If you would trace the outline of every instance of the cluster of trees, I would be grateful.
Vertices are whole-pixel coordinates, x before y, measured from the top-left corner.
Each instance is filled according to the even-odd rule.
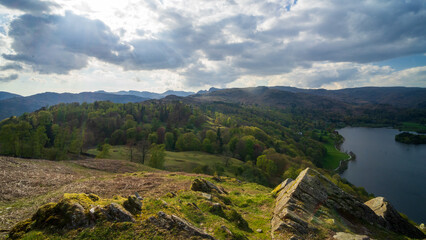
[[[408,132],[403,132],[401,133],[396,135],[395,137],[395,141],[396,141],[407,144],[426,144],[426,135],[413,134]]]
[[[235,175],[262,175],[261,181],[276,179],[280,180],[285,172],[291,167],[301,168],[313,164],[319,166],[326,151],[315,129],[325,129],[326,123],[322,121],[305,120],[300,116],[269,108],[222,103],[187,104],[177,101],[147,101],[149,102],[118,104],[108,102],[60,104],[28,114],[3,120],[0,124],[0,154],[4,155],[29,158],[44,158],[54,160],[74,158],[84,153],[86,149],[98,146],[100,153],[99,157],[108,157],[109,145],[126,145],[130,151],[130,160],[149,164],[154,167],[161,167],[164,162],[164,151],[202,151],[236,158],[246,162],[248,167],[244,169],[234,169]]]

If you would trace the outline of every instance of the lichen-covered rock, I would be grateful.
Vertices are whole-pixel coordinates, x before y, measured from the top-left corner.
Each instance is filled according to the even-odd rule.
[[[292,235],[301,236],[306,236],[314,234],[320,228],[335,217],[336,222],[343,222],[348,226],[356,225],[360,221],[381,226],[385,226],[385,221],[377,216],[371,209],[355,198],[342,190],[315,170],[307,168],[293,181],[288,181],[280,185],[278,189],[273,216],[271,223],[272,227],[272,235],[273,239],[281,239]],[[352,230],[360,234],[365,234],[364,232],[360,232],[359,227]]]
[[[374,240],[369,237],[365,235],[361,235],[348,233],[342,232],[337,232],[333,237],[334,239],[339,240]]]
[[[105,212],[104,212],[106,216],[107,220],[117,222],[133,222],[135,221],[131,214],[122,207],[119,205],[115,203],[111,203],[104,208]]]
[[[10,232],[9,233],[9,238],[12,239],[18,239],[22,237],[26,232],[30,231],[33,222],[31,219],[27,219],[27,220],[20,222],[14,226]]]
[[[31,218],[16,224],[9,234],[9,238],[13,239],[17,239],[27,232],[37,229],[47,229],[58,232],[81,228],[91,227],[100,221],[127,222],[134,222],[133,216],[120,205],[116,203],[111,203],[105,206],[100,206],[97,204],[103,204],[107,203],[105,200],[101,201],[99,197],[93,194],[64,194],[64,197],[57,203],[48,203],[39,208],[35,214]]]
[[[140,200],[135,196],[129,196],[127,200],[123,203],[124,208],[128,211],[134,215],[140,214],[142,209],[142,204],[141,200]]]
[[[68,199],[64,199],[56,204],[50,203],[43,206],[34,214],[32,218],[34,227],[39,228],[44,228],[51,227],[59,229],[73,229],[81,227],[85,227],[89,225],[89,220],[85,213],[85,209],[83,207],[80,203],[69,201]]]
[[[198,191],[206,193],[210,193],[215,192],[221,194],[227,194],[227,192],[222,188],[220,188],[215,185],[209,181],[208,181],[204,179],[195,179],[192,183],[190,189],[194,191]]]
[[[194,236],[199,237],[203,239],[209,239],[214,240],[215,238],[208,234],[203,232],[202,230],[194,226],[183,219],[177,216],[173,215],[168,215],[162,211],[158,212],[157,217],[151,217],[147,220],[149,221],[157,227],[169,230],[175,230],[183,232],[190,237]]]
[[[280,192],[283,191],[290,186],[290,182],[291,184],[294,180],[290,178],[288,178],[285,180],[274,189],[271,193],[274,195],[275,195]]]
[[[386,227],[394,232],[402,234],[412,238],[422,238],[426,237],[420,230],[411,224],[399,214],[396,210],[385,198],[381,197],[377,197],[364,203],[368,206],[368,207],[372,209],[375,213],[386,221]]]

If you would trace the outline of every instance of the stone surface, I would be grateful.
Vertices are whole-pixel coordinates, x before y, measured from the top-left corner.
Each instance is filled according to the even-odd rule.
[[[168,215],[162,211],[158,212],[157,217],[150,217],[148,220],[153,224],[158,227],[169,230],[176,230],[185,232],[188,236],[195,236],[200,237],[204,239],[209,239],[214,240],[215,238],[208,234],[203,232],[202,230],[194,226],[183,219],[177,216],[173,215]]]
[[[386,227],[390,230],[394,231],[394,232],[402,234],[412,238],[425,238],[426,236],[417,228],[411,224],[399,214],[397,210],[383,197],[377,197],[364,203],[368,206],[368,207],[372,209],[376,214],[386,221]]]
[[[334,239],[339,240],[372,240],[371,238],[365,235],[360,235],[348,233],[342,232],[337,232],[333,237]]]
[[[271,223],[272,227],[271,231],[273,239],[281,239],[284,235],[289,236],[289,233],[299,236],[306,236],[314,234],[317,229],[322,227],[322,223],[326,223],[327,219],[337,218],[336,221],[344,221],[346,225],[350,226],[358,224],[361,221],[376,225],[385,226],[385,221],[379,217],[367,206],[352,196],[342,190],[315,170],[308,168],[299,174],[299,176],[293,181],[288,181],[281,184],[278,191]],[[353,231],[360,231],[359,228],[354,228]],[[357,233],[364,234],[362,231]]]
[[[222,188],[220,188],[215,185],[209,181],[208,181],[204,179],[196,179],[192,182],[191,186],[191,190],[196,191],[198,191],[206,193],[213,193],[215,192],[221,194],[226,194],[226,191]]]
[[[137,196],[129,196],[127,200],[123,203],[124,208],[128,211],[134,215],[140,214],[142,209],[142,204],[141,200],[139,200]]]
[[[257,229],[256,232],[261,233],[264,231],[261,229]]]
[[[286,191],[286,187],[288,188],[290,185],[294,180],[290,178],[288,178],[285,180],[275,188],[272,192],[272,194],[276,194],[282,191]]]
[[[107,220],[111,221],[120,222],[135,222],[135,221],[130,212],[126,211],[124,208],[119,205],[115,203],[111,203],[104,208],[104,212],[106,216]]]
[[[208,200],[211,201],[212,199],[212,195],[207,193],[202,192],[202,196]]]

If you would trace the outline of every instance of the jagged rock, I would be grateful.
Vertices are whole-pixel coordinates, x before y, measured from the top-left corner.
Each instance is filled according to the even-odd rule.
[[[214,240],[215,238],[192,225],[183,219],[177,216],[173,215],[168,215],[162,211],[158,212],[157,217],[150,217],[148,220],[153,224],[158,227],[169,230],[173,230],[172,229],[186,232],[189,236],[196,236],[200,237],[204,239],[209,239]]]
[[[386,221],[386,227],[391,230],[397,233],[405,235],[412,238],[422,238],[426,237],[420,230],[411,224],[399,214],[393,206],[383,197],[377,197],[364,203],[372,209],[375,213]]]
[[[111,203],[104,208],[107,219],[107,220],[111,221],[120,222],[133,222],[135,221],[131,214],[132,213],[130,213],[124,209],[119,205],[115,203]]]
[[[286,187],[288,188],[290,185],[290,183],[294,181],[293,179],[289,178],[288,178],[285,180],[275,188],[272,192],[272,194],[276,195],[278,193],[282,191],[285,191]]]
[[[129,212],[124,209],[119,205],[114,203],[112,203],[104,207],[96,206],[90,209],[89,213],[94,222],[104,221],[121,222],[133,222],[135,221],[130,212]]]
[[[143,200],[143,196],[142,198],[138,193],[139,192],[135,192],[135,196],[141,201]]]
[[[360,220],[368,223],[385,226],[385,221],[379,217],[367,206],[352,196],[342,190],[315,170],[308,168],[299,174],[296,180],[281,184],[278,191],[271,223],[272,227],[272,239],[281,239],[285,234],[287,238],[291,234],[298,236],[305,236],[309,234],[315,234],[317,228],[321,228],[320,222],[328,219],[333,218],[333,214],[337,214],[335,221],[345,221],[346,225],[357,224]],[[363,232],[357,232],[355,233],[366,234]],[[354,231],[359,231],[357,227]]]
[[[127,200],[123,203],[123,207],[128,211],[134,215],[140,214],[142,209],[142,202],[136,197],[138,196],[129,196]]]
[[[219,188],[211,182],[204,179],[196,179],[192,182],[190,190],[197,191],[208,193],[216,192],[220,194],[226,194],[226,192],[223,188]]]
[[[333,237],[334,239],[339,240],[372,240],[371,238],[365,235],[360,235],[348,233],[342,232],[337,232]]]

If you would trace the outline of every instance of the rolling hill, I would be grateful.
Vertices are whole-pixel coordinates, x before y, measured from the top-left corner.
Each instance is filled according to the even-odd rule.
[[[71,103],[76,102],[81,103],[85,102],[90,103],[97,101],[110,101],[116,103],[139,102],[144,101],[149,99],[131,95],[120,95],[107,93],[93,92],[85,92],[76,94],[68,93],[57,93],[47,92],[26,97],[16,97],[0,100],[0,119],[7,118],[11,116],[18,116],[26,112],[32,112],[43,107],[55,105],[61,103]]]
[[[400,108],[426,108],[426,88],[404,87],[371,87],[351,88],[336,90],[314,89],[302,89],[290,87],[277,86],[270,88],[295,93],[301,93],[332,98],[348,103],[355,104],[385,104]]]

